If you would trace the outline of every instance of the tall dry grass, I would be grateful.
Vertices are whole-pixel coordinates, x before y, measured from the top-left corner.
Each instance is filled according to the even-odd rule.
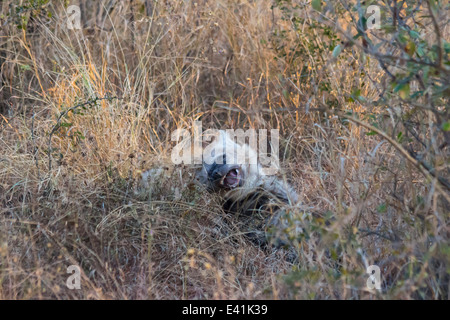
[[[384,81],[383,72],[376,62],[362,63],[351,50],[342,52],[339,60],[332,58],[328,38],[308,28],[299,34],[270,1],[133,1],[81,1],[82,30],[67,30],[64,1],[37,1],[35,7],[25,7],[31,1],[5,1],[1,6],[0,56],[2,77],[0,119],[0,299],[305,299],[447,299],[449,282],[448,208],[435,188],[436,181],[427,181],[392,145],[358,125],[322,111],[320,105],[331,99],[355,112],[369,112],[357,102],[348,100],[356,83],[365,97],[379,94],[371,81]],[[257,248],[241,233],[237,221],[223,212],[219,200],[192,185],[192,169],[171,165],[171,133],[178,128],[190,128],[196,119],[211,128],[280,128],[283,171],[298,191],[303,208],[298,215],[306,231],[296,244],[299,260],[293,264],[282,258],[284,253]],[[366,288],[366,268],[373,263],[380,266],[384,290],[372,292]],[[68,265],[80,265],[82,272],[81,290],[69,290],[66,285]],[[146,188],[139,185],[140,173],[151,168],[155,172]],[[315,21],[310,11],[305,12],[306,25]],[[328,91],[318,90],[325,80],[330,86]],[[301,54],[293,55],[292,45],[299,47]],[[26,19],[26,27],[17,28]],[[321,56],[311,48],[320,48]]]

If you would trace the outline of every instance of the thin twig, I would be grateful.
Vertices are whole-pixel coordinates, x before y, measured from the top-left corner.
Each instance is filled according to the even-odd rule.
[[[90,106],[95,105],[98,101],[107,100],[119,99],[123,99],[124,98],[114,97],[104,97],[100,98],[96,97],[95,98],[79,104],[72,107],[62,112],[59,116],[56,123],[49,134],[48,149],[49,158],[48,171],[51,172],[52,166],[51,146],[52,138],[53,134],[61,127],[61,119],[65,116],[71,111],[73,111],[72,112],[78,108],[86,106]]]
[[[448,193],[450,190],[450,186],[447,181],[442,181],[443,178],[438,176],[437,175],[434,170],[432,170],[421,162],[415,159],[413,156],[391,137],[381,130],[373,126],[351,116],[345,114],[341,112],[331,110],[327,108],[327,112],[331,114],[336,114],[341,117],[345,118],[370,130],[375,132],[381,136],[385,139],[394,147],[410,162],[427,178],[431,179],[437,179],[436,188],[450,203],[450,194]]]
[[[34,122],[35,116],[34,109],[33,107],[33,112],[31,124],[31,135],[33,147],[34,150],[33,155],[35,162],[35,163],[37,170],[38,179],[40,180],[40,172],[38,162],[38,147],[36,146],[34,132]]]

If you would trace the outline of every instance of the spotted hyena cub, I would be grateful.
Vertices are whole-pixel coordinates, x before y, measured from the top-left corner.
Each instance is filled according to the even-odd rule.
[[[284,180],[272,175],[267,175],[258,160],[258,153],[246,143],[238,143],[226,132],[221,130],[216,132],[214,141],[204,149],[202,165],[196,174],[196,181],[210,192],[217,193],[222,196],[224,200],[223,207],[226,212],[237,215],[242,224],[245,233],[252,241],[263,247],[270,243],[276,247],[285,246],[289,243],[287,228],[292,227],[288,221],[293,221],[289,217],[294,206],[298,200],[298,196],[292,187]]]

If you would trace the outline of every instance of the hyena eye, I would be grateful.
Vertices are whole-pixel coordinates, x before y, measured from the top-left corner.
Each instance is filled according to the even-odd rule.
[[[242,178],[241,174],[238,168],[234,168],[229,171],[228,172],[224,177],[222,183],[223,186],[227,188],[234,188],[238,186],[239,186],[240,183]]]

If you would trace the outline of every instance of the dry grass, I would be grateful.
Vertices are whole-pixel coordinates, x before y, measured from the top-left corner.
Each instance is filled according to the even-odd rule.
[[[383,82],[382,71],[374,61],[362,75],[361,64],[352,50],[342,52],[343,59],[332,59],[329,49],[320,57],[309,51],[311,42],[320,48],[328,48],[327,39],[310,32],[296,34],[269,1],[156,1],[149,12],[142,1],[121,1],[109,15],[101,4],[87,11],[86,26],[81,30],[66,30],[64,6],[58,1],[50,1],[42,12],[52,11],[51,19],[38,12],[25,31],[16,28],[12,17],[1,32],[0,47],[3,81],[0,111],[0,299],[312,299],[408,299],[413,298],[448,299],[449,280],[448,210],[435,188],[435,181],[428,181],[388,143],[382,143],[380,135],[366,135],[367,129],[315,110],[331,98],[355,112],[367,111],[360,104],[346,100],[358,84],[364,97],[378,94],[367,77]],[[297,190],[307,210],[300,216],[308,233],[298,244],[299,261],[294,265],[284,260],[281,252],[268,252],[256,247],[242,235],[236,221],[222,212],[220,201],[191,185],[192,170],[170,164],[171,131],[183,127],[190,128],[194,120],[202,120],[205,128],[280,128],[284,172]],[[366,288],[366,267],[372,264],[380,265],[384,290],[373,293]],[[66,268],[74,263],[82,268],[82,290],[68,290]],[[137,188],[141,171],[164,167],[163,173],[151,180],[149,189]],[[95,97],[112,97],[77,109],[61,119],[62,127],[56,128],[59,113]],[[289,44],[303,47],[302,56],[290,56]],[[323,81],[331,83],[327,93],[318,89]],[[274,34],[285,29],[284,39]],[[2,5],[4,15],[9,7]],[[288,45],[282,49],[279,40]]]

